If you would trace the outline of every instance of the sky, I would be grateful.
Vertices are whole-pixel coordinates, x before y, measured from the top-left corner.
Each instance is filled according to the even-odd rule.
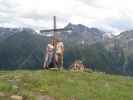
[[[133,0],[0,0],[0,26],[5,27],[29,27],[37,30],[42,29],[52,28],[53,26],[53,19],[52,21],[53,16],[57,16],[57,27],[62,27],[66,26],[70,22],[74,24],[81,24],[85,25],[89,27],[96,27],[107,32],[113,32],[114,34],[118,34],[123,31],[133,29],[133,10],[132,3],[133,5]]]

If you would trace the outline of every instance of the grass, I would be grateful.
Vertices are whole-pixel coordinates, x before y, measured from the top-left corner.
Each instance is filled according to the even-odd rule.
[[[55,71],[46,71],[40,70],[34,71],[22,70],[19,70],[15,71],[0,71],[0,93],[3,93],[7,96],[0,96],[0,100],[10,100],[10,96],[13,95],[17,95],[24,96],[26,100],[38,100],[40,99],[36,99],[40,96],[46,96],[46,95],[55,99],[56,100],[133,100],[133,78],[131,77],[117,76],[113,75],[109,75],[102,73],[98,73],[94,72],[90,73],[86,72],[79,72],[61,71],[63,72]]]

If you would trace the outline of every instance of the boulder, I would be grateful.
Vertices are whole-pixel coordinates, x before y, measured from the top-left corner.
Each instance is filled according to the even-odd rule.
[[[16,95],[12,95],[11,98],[11,100],[23,100],[23,97],[21,96]]]
[[[85,69],[85,67],[81,60],[77,60],[70,66],[71,68],[71,70],[75,71],[79,71],[83,72]]]

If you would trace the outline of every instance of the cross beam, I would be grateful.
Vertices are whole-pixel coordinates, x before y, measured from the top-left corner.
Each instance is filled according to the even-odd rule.
[[[48,32],[55,32],[68,31],[72,29],[68,28],[70,29],[66,28],[60,28],[56,29],[52,29],[44,30],[40,30],[41,33]]]

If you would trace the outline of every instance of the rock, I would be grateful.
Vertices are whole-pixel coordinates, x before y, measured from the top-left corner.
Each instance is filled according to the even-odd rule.
[[[42,95],[38,96],[36,100],[56,100],[52,97],[47,95]]]
[[[77,97],[73,96],[72,96],[67,100],[79,100]]]
[[[23,100],[23,97],[21,96],[16,95],[12,95],[11,98],[13,100]]]
[[[85,66],[83,64],[81,60],[77,60],[70,66],[73,71],[79,71],[83,72],[85,70]]]

